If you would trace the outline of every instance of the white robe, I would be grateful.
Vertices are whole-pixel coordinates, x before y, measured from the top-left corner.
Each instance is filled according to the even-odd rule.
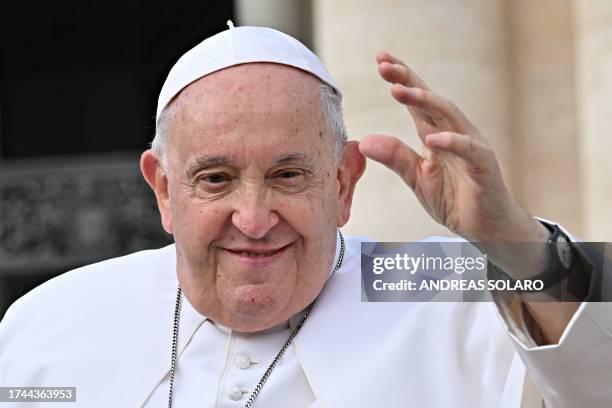
[[[299,362],[298,370],[285,372],[307,382],[303,400],[308,400],[308,388],[317,402],[302,405],[292,399],[291,388],[283,385],[283,369],[272,373],[278,378],[263,388],[261,401],[278,394],[279,406],[346,407],[479,407],[516,408],[525,405],[525,367],[547,402],[547,407],[612,407],[612,318],[610,304],[583,303],[557,345],[532,348],[528,334],[517,328],[503,305],[498,308],[489,303],[361,303],[360,238],[346,237],[347,249],[343,265],[332,278],[292,346],[286,359]],[[15,303],[0,324],[0,386],[73,386],[77,388],[77,403],[55,403],[54,406],[105,407],[167,406],[165,385],[170,367],[171,334],[177,282],[174,245],[157,250],[145,251],[81,268],[62,275],[38,287]],[[188,350],[203,327],[212,326],[185,300],[180,323],[178,365],[197,370],[200,362],[181,360],[188,357],[194,361],[199,354]],[[210,401],[189,401],[190,406],[244,406],[244,400],[227,402],[216,385],[200,394],[214,396]],[[217,382],[225,374],[207,372],[201,365],[202,386]],[[177,394],[189,382],[177,372]]]

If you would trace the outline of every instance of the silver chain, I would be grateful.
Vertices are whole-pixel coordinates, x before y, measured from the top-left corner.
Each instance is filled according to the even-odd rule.
[[[252,392],[244,407],[251,408],[258,395],[294,338],[296,337],[310,313],[318,297],[305,309],[305,310],[302,318],[292,331],[287,340],[268,367],[266,371]],[[177,359],[178,337],[181,306],[182,292],[179,285],[177,292],[175,307],[172,341],[169,395],[168,400],[168,408],[172,408],[173,396],[173,390]],[[332,276],[340,267],[344,258],[345,248],[345,242],[342,233],[338,230],[341,245],[338,260],[331,274],[321,292],[322,292]]]
[[[172,406],[173,390],[177,356],[178,336],[180,315],[182,296],[181,289],[179,285],[176,298],[173,328],[172,346],[171,359],[170,380],[169,395],[169,408],[173,407]]]

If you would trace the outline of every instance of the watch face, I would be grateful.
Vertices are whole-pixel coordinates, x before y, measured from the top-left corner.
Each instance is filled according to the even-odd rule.
[[[569,268],[571,264],[572,258],[571,245],[567,239],[564,235],[558,235],[556,244],[557,254],[560,261],[564,268]]]

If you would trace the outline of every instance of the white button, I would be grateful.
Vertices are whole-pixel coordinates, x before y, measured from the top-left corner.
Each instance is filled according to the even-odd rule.
[[[235,385],[228,390],[228,395],[231,400],[236,401],[240,400],[241,399],[243,394],[241,389]]]
[[[240,369],[245,369],[249,368],[251,364],[251,360],[250,359],[246,354],[242,353],[241,353],[236,356],[235,361],[235,366]]]

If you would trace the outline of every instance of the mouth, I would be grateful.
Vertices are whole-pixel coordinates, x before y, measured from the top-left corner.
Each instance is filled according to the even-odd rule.
[[[266,266],[280,258],[293,246],[293,242],[287,245],[274,249],[239,248],[234,249],[222,248],[234,258],[244,263],[252,265]]]
[[[254,258],[261,258],[270,256],[284,249],[286,247],[281,248],[264,252],[257,252],[243,251],[245,250],[239,251],[235,251],[229,250],[229,251],[241,256],[249,257]]]

